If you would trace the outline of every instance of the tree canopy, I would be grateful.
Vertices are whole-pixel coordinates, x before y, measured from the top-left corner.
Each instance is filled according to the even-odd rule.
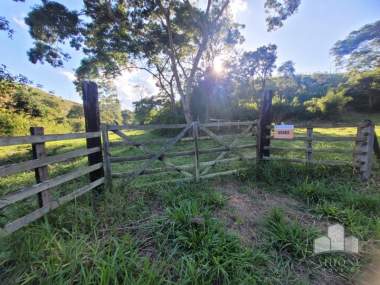
[[[35,40],[34,47],[28,51],[29,59],[34,63],[45,61],[54,66],[61,66],[71,57],[63,48],[66,43],[86,54],[77,72],[78,80],[117,76],[125,69],[142,69],[148,72],[156,79],[161,91],[173,101],[179,94],[186,120],[191,122],[190,101],[197,80],[212,63],[216,56],[243,40],[239,31],[242,26],[234,22],[229,9],[230,0],[219,1],[209,0],[196,4],[187,0],[166,1],[162,0],[113,0],[97,1],[83,0],[83,9],[79,11],[72,10],[57,2],[45,0],[42,4],[33,8],[26,18],[26,22],[30,27],[30,34]],[[267,0],[265,6],[268,13],[267,21],[269,30],[273,30],[281,26],[288,16],[294,13],[300,4],[300,0]]]
[[[366,25],[359,29],[352,32],[343,40],[337,41],[331,51],[334,56],[335,56],[337,65],[350,69],[367,70],[375,68],[380,66],[380,20],[374,23]]]
[[[0,16],[0,31],[4,31],[7,32],[9,37],[13,37],[12,36],[14,32],[14,31],[11,27],[9,23],[8,19],[3,16]],[[26,0],[12,0],[15,2],[23,2]]]

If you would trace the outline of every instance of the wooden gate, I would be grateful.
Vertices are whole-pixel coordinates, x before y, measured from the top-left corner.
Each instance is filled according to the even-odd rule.
[[[106,180],[110,187],[112,178],[120,178],[127,183],[142,175],[153,175],[167,173],[175,173],[180,176],[175,179],[169,179],[161,180],[157,177],[153,179],[154,183],[173,181],[197,181],[217,176],[226,175],[237,173],[241,169],[231,162],[255,159],[254,155],[256,146],[254,132],[256,121],[246,122],[222,122],[202,124],[195,122],[191,124],[149,125],[128,125],[124,126],[112,125],[103,125],[102,129]],[[151,133],[156,131],[175,133],[173,137],[165,138],[154,136],[153,140],[148,137]],[[139,155],[130,156],[119,155],[124,151],[120,148],[139,150]],[[180,163],[180,158],[175,161],[170,161],[171,158],[192,157],[191,162],[186,164]],[[143,162],[131,167],[120,167],[120,163],[125,165],[132,162]],[[223,171],[211,172],[217,165],[225,165]],[[137,136],[132,132],[141,131],[143,135]],[[217,153],[217,156],[212,158],[204,156]],[[216,143],[218,147],[210,147],[211,142]],[[246,144],[239,144],[243,139],[248,140]],[[152,150],[148,145],[154,145],[156,149]],[[243,149],[250,149],[248,153],[243,153]],[[225,134],[228,129],[234,134]],[[203,142],[208,142],[206,147],[202,147]],[[156,165],[159,161],[159,167],[151,167]],[[119,167],[114,167],[118,163]],[[124,171],[129,168],[130,171]]]

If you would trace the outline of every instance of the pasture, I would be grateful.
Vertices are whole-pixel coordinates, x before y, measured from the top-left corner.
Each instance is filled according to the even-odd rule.
[[[353,174],[351,167],[323,166],[307,166],[303,164],[269,161],[259,165],[253,163],[235,161],[236,167],[243,169],[234,175],[187,183],[162,183],[149,186],[140,186],[155,181],[176,178],[176,174],[163,173],[141,176],[128,184],[120,179],[113,179],[112,191],[106,191],[94,202],[88,194],[54,211],[42,219],[1,240],[0,275],[5,284],[19,283],[24,284],[125,284],[336,284],[357,278],[370,262],[380,231],[380,200],[378,175],[379,171],[376,164],[374,179],[364,184]],[[326,233],[327,225],[335,222],[343,224],[347,235],[352,234],[360,239],[361,250],[359,255],[333,254],[313,255],[313,240]],[[2,195],[34,182],[34,173],[26,172],[0,179],[0,191]],[[2,225],[11,217],[19,216],[37,207],[37,199],[30,198],[3,210],[0,220]],[[31,147],[25,146],[1,147],[1,158],[2,164],[24,160],[30,156]],[[57,154],[85,146],[85,139],[60,142],[47,142],[48,154]],[[88,162],[85,157],[49,166],[49,175],[53,177],[65,173]],[[343,136],[356,134],[354,128],[315,129],[319,136]],[[87,178],[83,177],[53,190],[53,195],[59,196],[86,183]],[[160,133],[141,131],[125,132],[136,141],[161,138]],[[112,147],[112,154],[133,156],[142,154],[135,147],[121,146]],[[313,145],[315,150],[325,147],[352,148],[352,142],[324,142]],[[112,171],[127,172],[137,167],[140,162],[116,163]],[[316,154],[315,158],[349,160],[353,158],[348,154]],[[190,163],[193,157],[170,157],[170,162],[180,165]],[[216,143],[211,140],[199,140],[200,149],[218,147]],[[304,142],[274,141],[273,146],[283,147],[287,144],[302,147]],[[173,151],[183,151],[191,148],[192,144],[180,142],[174,146]],[[239,138],[239,144],[255,143],[255,136]],[[216,158],[217,154],[202,154],[200,158],[201,162]],[[296,158],[304,157],[305,153],[290,152],[283,155]],[[248,155],[255,155],[255,148],[241,150]],[[111,143],[120,140],[116,135],[110,135]],[[225,166],[219,164],[214,171],[223,171]],[[150,149],[155,150],[161,146],[153,144]],[[160,161],[150,167],[159,167]],[[271,156],[279,155],[272,151]]]

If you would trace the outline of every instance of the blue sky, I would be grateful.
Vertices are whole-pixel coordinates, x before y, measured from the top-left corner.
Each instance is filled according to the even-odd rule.
[[[351,31],[359,28],[365,24],[373,22],[380,19],[380,0],[303,0],[298,12],[286,21],[284,27],[274,32],[267,33],[265,23],[264,0],[235,0],[237,13],[236,18],[238,22],[247,25],[243,31],[246,41],[243,46],[245,50],[253,50],[262,45],[273,43],[278,46],[278,56],[277,65],[287,60],[294,60],[297,72],[309,73],[322,71],[326,72],[335,71],[333,60],[328,52],[336,41],[343,38]],[[0,33],[0,63],[5,64],[14,73],[22,73],[35,82],[43,85],[45,90],[53,90],[58,95],[64,98],[80,102],[80,97],[76,93],[72,82],[73,70],[78,66],[82,54],[73,52],[71,60],[65,64],[64,68],[54,68],[46,64],[33,64],[28,61],[26,51],[31,47],[33,42],[23,21],[31,6],[41,2],[36,0],[27,0],[23,3],[19,3],[9,0],[1,0],[0,7],[0,15],[8,17],[15,32],[13,40],[8,39],[6,33]],[[143,94],[147,94],[154,91],[154,81],[143,74],[130,74],[122,77],[116,83],[124,107],[131,108],[131,102],[139,98]],[[61,0],[60,2],[72,7],[79,9],[82,1],[76,0]],[[148,86],[136,89],[135,84]]]

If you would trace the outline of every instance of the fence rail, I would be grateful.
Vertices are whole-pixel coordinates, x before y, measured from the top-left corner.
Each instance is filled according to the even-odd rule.
[[[134,146],[138,146],[142,145],[142,146],[158,144],[163,144],[168,142],[168,139],[162,138],[158,138],[154,139],[149,139],[142,141],[133,141],[131,138],[128,143],[125,141],[113,141],[109,142],[109,146],[112,147],[117,147],[129,144]],[[245,138],[252,137],[252,134],[247,135],[237,134],[226,134],[218,136],[223,139],[238,138]],[[185,137],[181,139],[180,138],[179,142],[190,142],[194,141],[194,137]],[[214,139],[209,136],[200,136],[196,139],[199,141],[209,140],[213,140]]]
[[[272,157],[263,157],[263,160],[279,161],[283,161],[299,163],[312,164],[326,165],[331,166],[348,165],[352,165],[352,162],[350,161],[327,160],[312,160],[302,159],[292,158]]]
[[[107,125],[107,129],[110,131],[119,130],[147,130],[168,129],[177,129],[184,128],[188,125],[186,124],[153,124],[149,125]],[[202,124],[202,126],[207,127],[220,127],[241,126],[248,126],[256,123],[256,121],[237,121],[235,122],[224,122],[206,123]]]
[[[281,147],[265,146],[264,149],[272,150],[277,151],[283,151],[287,152],[298,151],[308,151],[308,148],[306,147]],[[349,154],[360,153],[358,152],[354,152],[354,151],[349,149],[331,148],[324,148],[322,149],[314,149],[313,152],[319,152],[338,153],[344,153]]]
[[[298,141],[296,140],[305,141],[315,141],[334,142],[362,142],[362,140],[358,140],[356,137],[350,136],[343,137],[333,136],[326,137],[320,136],[313,136],[312,138],[305,136],[295,136],[294,138],[290,139],[287,140],[292,141]],[[273,140],[283,140],[285,139],[277,138],[276,138],[272,136],[267,136],[268,139]]]
[[[78,189],[59,198],[54,198],[50,190],[53,188],[73,180],[92,173],[103,168],[103,162],[92,164],[88,166],[80,167],[65,174],[57,176],[49,179],[47,166],[53,164],[70,160],[85,156],[89,156],[101,152],[101,147],[99,146],[78,149],[64,153],[51,156],[46,155],[45,142],[61,141],[71,139],[91,139],[100,137],[101,132],[74,133],[53,135],[43,135],[43,128],[31,128],[31,136],[9,137],[0,137],[0,146],[8,146],[26,144],[30,143],[32,146],[34,159],[6,165],[0,166],[0,177],[8,176],[27,171],[35,171],[36,184],[22,188],[16,191],[9,193],[4,196],[0,197],[0,209],[3,209],[11,205],[34,196],[38,195],[40,203],[40,208],[26,215],[6,224],[0,229],[0,233],[7,235],[32,222],[38,219],[47,213],[63,204],[68,202],[88,192],[104,183],[104,178],[101,177]]]
[[[99,179],[88,184],[64,196],[52,201],[49,205],[44,206],[22,217],[17,219],[12,222],[8,223],[0,230],[0,234],[8,235],[38,219],[42,217],[51,211],[68,202],[74,199],[79,197],[93,189],[103,184],[104,182],[104,178],[99,178]]]
[[[55,163],[66,161],[75,158],[99,152],[101,147],[94,147],[87,149],[80,149],[61,154],[41,158],[7,165],[0,166],[0,177],[1,177],[37,168]]]
[[[27,136],[5,137],[0,137],[0,146],[6,146],[26,144],[43,143],[47,142],[67,140],[71,139],[92,138],[98,137],[100,136],[100,132],[88,132],[84,133],[77,133],[61,134],[45,135]]]

